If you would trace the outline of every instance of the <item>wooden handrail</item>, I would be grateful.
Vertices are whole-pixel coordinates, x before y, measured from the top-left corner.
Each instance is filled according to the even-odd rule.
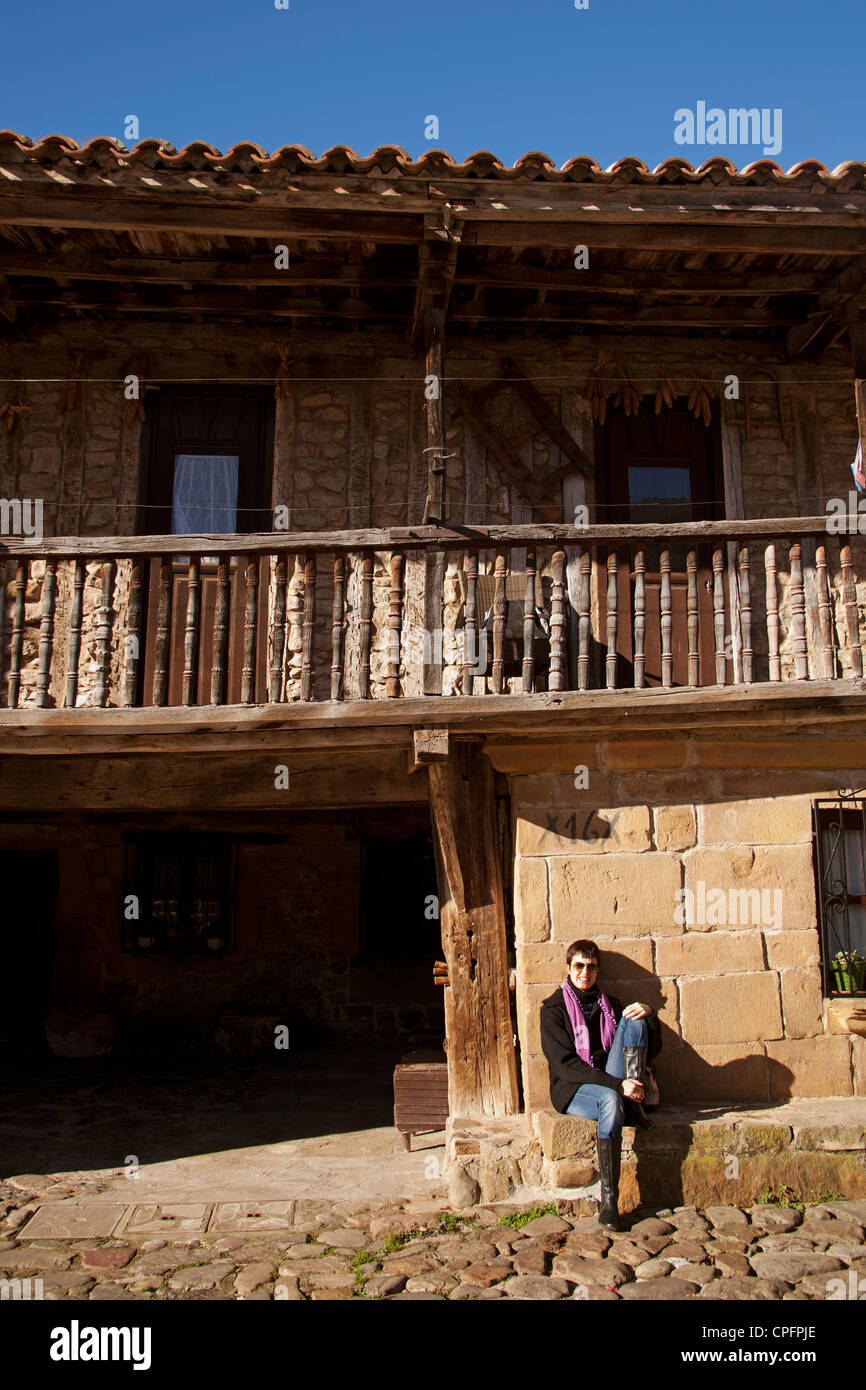
[[[0,557],[117,559],[136,555],[187,554],[211,556],[287,552],[337,552],[445,548],[455,550],[479,550],[497,544],[521,546],[534,543],[582,545],[598,542],[624,544],[635,541],[736,540],[747,537],[771,540],[827,535],[827,515],[802,518],[710,521],[661,524],[616,524],[581,527],[548,523],[451,529],[431,526],[294,533],[278,531],[208,535],[90,536],[54,536],[37,543],[26,537],[0,537]],[[848,534],[857,534],[858,517],[848,516]],[[834,534],[846,529],[834,515]]]

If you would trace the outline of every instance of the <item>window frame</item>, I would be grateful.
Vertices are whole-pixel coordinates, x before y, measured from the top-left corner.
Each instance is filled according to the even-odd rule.
[[[832,970],[832,961],[838,951],[853,951],[849,910],[851,904],[866,908],[866,893],[851,893],[851,875],[847,862],[844,831],[860,830],[864,870],[866,874],[866,797],[841,791],[836,797],[815,799],[812,803],[812,840],[823,996],[829,999],[863,998],[866,994],[866,977],[860,989],[847,991],[836,988]],[[841,845],[841,858],[837,857],[835,846],[828,858],[823,837],[839,830],[836,845]],[[831,913],[842,914],[843,919],[841,935],[832,920]],[[840,873],[834,876],[834,866],[838,866]],[[835,823],[833,817],[842,818]]]
[[[124,854],[123,951],[143,957],[158,957],[161,961],[218,958],[235,953],[237,947],[237,927],[238,839],[232,835],[218,832],[170,831],[125,831]],[[216,896],[221,905],[222,930],[218,947],[209,946],[207,941],[217,939],[204,935],[196,941],[194,927],[196,859],[218,859],[222,883]],[[164,932],[156,930],[153,915],[153,888],[157,862],[160,857],[180,859],[179,916],[182,926],[181,938],[176,944],[166,940]],[[137,897],[139,916],[128,920],[126,910],[132,895]]]

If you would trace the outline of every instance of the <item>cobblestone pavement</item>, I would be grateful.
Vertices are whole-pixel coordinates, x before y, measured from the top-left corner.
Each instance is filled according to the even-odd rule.
[[[398,1205],[304,1200],[296,1203],[292,1229],[254,1237],[209,1235],[177,1239],[17,1240],[37,1206],[70,1194],[60,1181],[43,1190],[28,1190],[26,1179],[0,1184],[0,1280],[31,1280],[31,1294],[50,1300],[272,1300],[418,1299],[761,1300],[819,1300],[856,1297],[866,1291],[866,1201],[835,1201],[794,1210],[776,1205],[641,1210],[624,1218],[622,1232],[608,1232],[592,1217],[574,1215],[568,1202],[558,1202],[558,1212],[497,1205],[454,1214],[443,1205],[415,1200]]]

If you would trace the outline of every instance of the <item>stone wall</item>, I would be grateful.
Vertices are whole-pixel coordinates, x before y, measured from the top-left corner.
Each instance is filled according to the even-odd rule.
[[[526,1107],[549,1107],[548,1074],[540,1043],[539,1008],[565,976],[565,947],[576,938],[593,938],[601,949],[604,984],[624,1003],[644,1001],[658,1011],[665,1041],[656,1068],[664,1101],[767,1100],[804,1096],[866,1095],[866,1039],[847,1033],[822,996],[811,836],[811,800],[852,784],[863,785],[864,774],[825,760],[827,753],[818,734],[811,738],[730,743],[680,738],[588,742],[570,749],[573,764],[589,767],[588,787],[581,791],[568,771],[512,778],[516,841],[515,906],[519,1023]],[[846,750],[862,769],[864,748],[860,743]]]

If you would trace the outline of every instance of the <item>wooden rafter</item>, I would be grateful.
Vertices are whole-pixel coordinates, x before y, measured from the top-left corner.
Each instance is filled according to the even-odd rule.
[[[824,290],[815,313],[810,315],[806,323],[797,324],[788,334],[786,345],[789,358],[793,360],[802,357],[815,360],[841,336],[849,321],[859,319],[859,306],[866,298],[866,267],[860,258],[838,275]]]

